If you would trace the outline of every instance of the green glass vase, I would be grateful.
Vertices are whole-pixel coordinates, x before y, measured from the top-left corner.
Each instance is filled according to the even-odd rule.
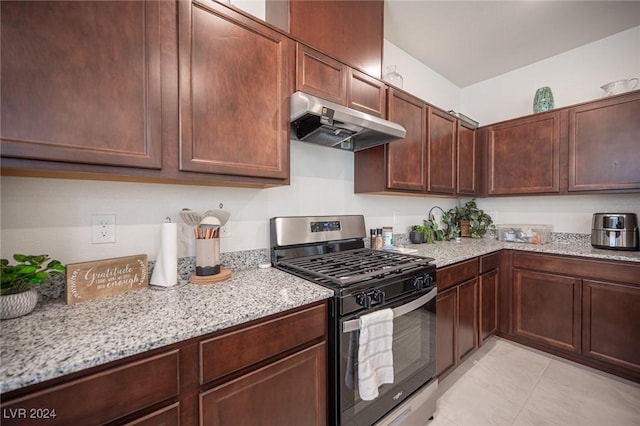
[[[538,89],[535,95],[533,105],[533,113],[539,113],[549,111],[554,108],[554,102],[553,95],[552,91],[550,87],[545,86]]]

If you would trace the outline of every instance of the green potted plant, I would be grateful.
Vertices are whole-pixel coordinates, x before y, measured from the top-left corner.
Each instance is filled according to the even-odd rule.
[[[452,216],[447,220],[451,223],[458,223],[461,236],[469,236],[473,238],[482,238],[488,231],[494,227],[492,218],[485,212],[477,207],[475,199],[468,201],[462,206],[458,206],[451,209],[447,212]]]
[[[432,244],[436,241],[442,241],[444,238],[444,230],[440,228],[433,215],[430,212],[427,220],[424,220],[425,234],[425,242],[431,244]]]
[[[57,260],[51,260],[48,255],[34,255],[14,254],[13,259],[18,263],[10,265],[8,259],[0,259],[0,319],[6,319],[18,317],[30,313],[37,305],[38,293],[31,287],[40,284],[53,274],[61,274],[66,268]]]
[[[424,225],[413,225],[410,229],[409,238],[412,244],[420,244],[425,242],[425,233],[426,229]]]
[[[449,240],[454,239],[460,236],[460,229],[459,222],[455,214],[453,214],[451,210],[443,213],[441,220],[444,226],[444,235],[445,239]]]

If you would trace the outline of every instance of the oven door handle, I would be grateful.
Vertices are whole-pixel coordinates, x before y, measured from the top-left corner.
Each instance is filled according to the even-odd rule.
[[[436,297],[437,293],[437,288],[434,288],[426,294],[412,301],[393,309],[393,314],[394,318],[396,318],[407,314],[421,307]],[[343,333],[346,333],[358,330],[360,327],[360,319],[355,319],[353,320],[345,321],[342,326]]]

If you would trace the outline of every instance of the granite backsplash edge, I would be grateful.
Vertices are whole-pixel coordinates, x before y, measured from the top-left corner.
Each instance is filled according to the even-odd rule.
[[[234,271],[257,268],[260,263],[270,262],[270,256],[269,249],[265,249],[248,250],[235,252],[221,253],[221,263],[223,267]],[[40,303],[50,301],[66,298],[66,275],[61,275],[53,276],[37,288],[40,294]],[[551,242],[572,244],[577,243],[590,243],[590,234],[558,233],[551,232]],[[188,280],[195,269],[195,256],[178,258],[178,275],[180,280]],[[404,234],[394,234],[394,241],[400,245],[410,244],[408,237],[408,232]],[[148,276],[152,276],[155,261],[148,261]],[[365,245],[368,246],[368,239],[365,239]]]
[[[258,249],[256,250],[250,250],[225,253],[221,253],[221,265],[225,268],[234,271],[256,268],[260,263],[269,262],[269,249]],[[35,288],[40,294],[40,302],[43,302],[66,298],[66,274],[52,276],[41,285]],[[195,269],[195,256],[178,258],[178,276],[180,280],[188,280]],[[148,277],[152,276],[155,263],[154,259],[148,262]]]

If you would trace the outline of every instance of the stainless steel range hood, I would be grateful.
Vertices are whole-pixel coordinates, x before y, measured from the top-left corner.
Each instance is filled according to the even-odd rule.
[[[404,138],[406,134],[406,130],[398,124],[298,91],[291,96],[291,139],[352,151],[358,151]]]

